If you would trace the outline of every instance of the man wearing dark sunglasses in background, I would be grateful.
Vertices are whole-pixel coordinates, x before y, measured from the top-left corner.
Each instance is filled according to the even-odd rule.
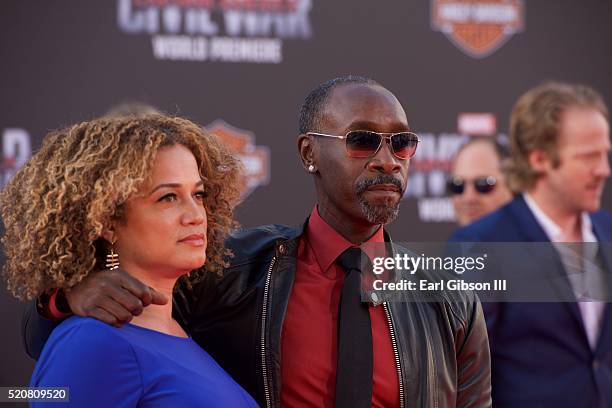
[[[481,307],[473,293],[459,292],[440,298],[440,302],[360,302],[359,244],[390,241],[383,226],[396,218],[407,180],[409,160],[417,148],[418,138],[410,129],[405,112],[395,96],[373,80],[348,75],[321,84],[307,96],[300,112],[298,146],[302,166],[314,179],[317,201],[308,220],[299,227],[271,225],[238,232],[227,243],[235,254],[219,283],[212,276],[191,290],[180,286],[174,297],[174,315],[187,332],[264,407],[490,407],[490,369],[486,329]],[[151,290],[121,271],[104,271],[92,275],[65,295],[73,313],[96,317],[95,310],[100,306],[116,317],[107,323],[121,325],[152,301]],[[37,355],[51,326],[31,307],[25,319],[26,343],[30,354]]]
[[[447,189],[452,198],[453,205],[457,222],[460,226],[465,226],[507,203],[512,199],[512,195],[506,184],[504,175],[501,170],[501,165],[503,157],[502,148],[490,137],[480,137],[472,139],[461,147],[456,154],[452,167],[452,173],[448,181]]]

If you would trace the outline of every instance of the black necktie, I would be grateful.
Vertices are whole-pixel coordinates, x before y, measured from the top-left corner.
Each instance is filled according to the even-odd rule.
[[[341,294],[338,321],[338,353],[335,404],[335,408],[371,408],[372,391],[373,367],[372,333],[370,317],[367,303],[362,303],[360,294],[361,282],[361,252],[359,248],[349,248],[339,256],[336,262],[345,270],[346,274]]]

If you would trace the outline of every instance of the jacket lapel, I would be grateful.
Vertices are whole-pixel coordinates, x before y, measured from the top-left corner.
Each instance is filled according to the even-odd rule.
[[[607,292],[608,296],[611,292],[612,286],[612,231],[605,228],[592,216],[591,217],[594,232],[600,244],[599,248],[604,270],[608,275],[608,288]],[[600,329],[600,335],[598,339],[595,354],[597,356],[603,355],[612,345],[612,302],[607,302],[604,312]]]
[[[520,232],[522,234],[521,241],[532,242],[546,242],[550,243],[550,240],[521,195],[516,198],[512,203],[509,208],[514,216]],[[558,290],[562,293],[563,297],[574,296],[565,270],[558,254],[552,245],[545,250],[554,251],[554,253],[544,258],[555,260],[555,265],[551,266],[561,275],[557,285]],[[583,334],[584,340],[588,343],[580,310],[576,302],[562,302],[570,314],[576,321]]]

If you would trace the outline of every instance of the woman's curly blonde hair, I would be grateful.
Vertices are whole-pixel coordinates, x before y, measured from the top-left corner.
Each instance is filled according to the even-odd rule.
[[[138,191],[150,173],[157,153],[161,147],[179,144],[188,148],[194,155],[203,181],[206,198],[204,203],[208,218],[207,241],[207,263],[187,278],[194,284],[207,272],[220,273],[230,253],[224,248],[224,239],[235,225],[232,212],[239,197],[240,162],[217,139],[189,120],[156,114],[147,116],[97,119],[51,133],[44,139],[42,147],[11,180],[0,196],[1,211],[6,233],[2,239],[7,259],[3,270],[10,292],[22,299],[34,298],[55,288],[69,289],[93,271],[104,269],[105,245],[100,233],[115,219],[121,219],[125,201]]]

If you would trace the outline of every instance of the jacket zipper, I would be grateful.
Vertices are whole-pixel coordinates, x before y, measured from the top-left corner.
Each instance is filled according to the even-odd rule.
[[[393,320],[390,309],[387,302],[383,302],[383,306],[385,311],[389,326],[392,343],[395,359],[396,366],[398,377],[399,384],[400,402],[400,407],[403,408],[404,406],[404,390],[400,360],[400,358],[397,344]]]
[[[269,295],[269,288],[271,280],[271,273],[277,257],[273,257],[266,276],[263,298],[261,329],[261,356],[262,370],[266,403],[266,407],[271,408],[271,399],[268,381],[266,358],[265,353],[266,332],[267,312],[267,307]]]

